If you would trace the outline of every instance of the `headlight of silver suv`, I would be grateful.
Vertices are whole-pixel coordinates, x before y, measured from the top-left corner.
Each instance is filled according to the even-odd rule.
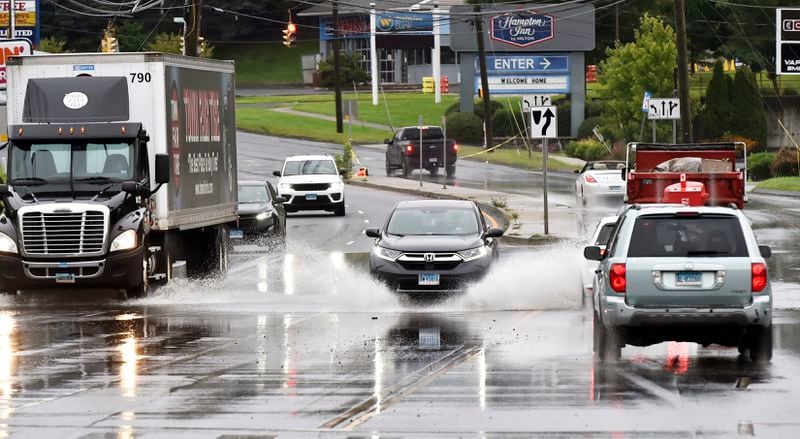
[[[7,235],[3,233],[0,233],[0,252],[11,253],[18,253],[17,243]]]
[[[402,252],[378,246],[376,246],[372,249],[375,255],[383,259],[394,262],[402,253]]]
[[[478,259],[486,256],[490,253],[486,246],[481,246],[475,248],[459,251],[458,254],[464,261],[470,261]]]

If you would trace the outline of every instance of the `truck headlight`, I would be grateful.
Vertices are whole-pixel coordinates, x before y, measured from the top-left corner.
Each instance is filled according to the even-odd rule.
[[[110,252],[133,249],[137,246],[137,234],[135,230],[127,230],[115,238],[112,242],[110,248]]]
[[[402,253],[399,251],[378,246],[375,246],[373,250],[376,256],[380,257],[380,258],[394,262]]]
[[[263,213],[259,213],[256,217],[257,220],[261,221],[265,220],[270,217],[270,213],[268,212],[261,212]]]
[[[487,246],[481,246],[476,248],[465,250],[458,252],[459,256],[465,261],[469,261],[481,258],[487,256],[489,252]]]
[[[335,190],[340,190],[343,188],[344,184],[340,181],[338,181],[330,183],[330,189]]]
[[[291,190],[291,184],[287,183],[280,183],[279,185],[279,189],[286,191]]]
[[[16,243],[12,238],[5,234],[0,232],[0,252],[11,253],[18,253],[18,249]]]

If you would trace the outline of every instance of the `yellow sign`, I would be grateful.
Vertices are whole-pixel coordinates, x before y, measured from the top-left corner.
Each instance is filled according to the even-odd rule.
[[[17,0],[14,2],[15,12],[15,25],[18,27],[35,27],[37,23],[36,4],[36,0],[27,0],[23,1]],[[10,6],[9,1],[0,1],[0,27],[9,27],[9,12]]]

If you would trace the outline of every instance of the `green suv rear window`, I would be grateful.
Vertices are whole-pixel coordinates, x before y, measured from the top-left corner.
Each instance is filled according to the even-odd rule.
[[[684,217],[678,216],[643,216],[636,219],[627,257],[748,257],[746,245],[738,218],[725,215]]]

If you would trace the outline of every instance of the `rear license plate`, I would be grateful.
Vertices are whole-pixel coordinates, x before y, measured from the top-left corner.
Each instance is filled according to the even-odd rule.
[[[306,194],[305,199],[309,201],[313,201],[317,200],[317,194]]]
[[[70,273],[56,273],[55,275],[55,279],[56,283],[75,283],[75,278],[74,274]]]
[[[621,191],[621,186],[610,186],[610,190],[613,191]]]
[[[441,341],[440,328],[420,328],[418,336],[419,348],[421,350],[437,350],[441,348]]]
[[[234,229],[235,230],[230,230],[229,235],[230,238],[233,239],[242,239],[244,235],[242,230]]]
[[[702,284],[702,273],[698,272],[676,272],[676,286],[698,286]]]
[[[431,163],[435,163],[437,162],[437,158],[433,157],[434,158],[429,158],[429,162]]]
[[[440,285],[440,274],[418,274],[418,284],[421,286],[436,286]]]

